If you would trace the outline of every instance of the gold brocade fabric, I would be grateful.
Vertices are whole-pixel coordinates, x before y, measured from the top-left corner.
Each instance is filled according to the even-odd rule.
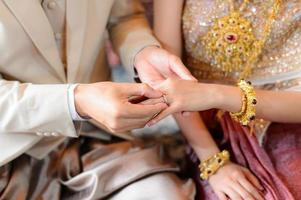
[[[282,89],[276,87],[283,86],[290,87],[292,83],[299,84],[300,73],[301,69],[301,0],[284,0],[272,28],[271,34],[267,41],[262,54],[259,58],[252,71],[252,74],[249,79],[271,84],[276,80],[285,79],[287,83],[278,83],[268,87],[261,85],[266,89]],[[212,61],[207,54],[204,46],[201,41],[201,38],[206,35],[215,21],[216,20],[229,14],[230,8],[229,1],[217,0],[187,0],[185,6],[183,16],[183,29],[186,53],[186,64],[189,68],[195,77],[202,81],[209,82],[216,82],[230,84],[234,84],[239,77],[239,71],[234,71],[230,73],[225,72],[212,66]],[[267,21],[266,19],[275,0],[264,0],[266,1],[252,0],[248,5],[243,14],[246,19],[251,22],[255,36],[260,40],[263,35],[263,30]],[[235,0],[235,7],[238,8],[243,1],[241,0]]]

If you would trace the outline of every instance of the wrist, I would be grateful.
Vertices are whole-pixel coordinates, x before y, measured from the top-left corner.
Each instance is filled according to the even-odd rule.
[[[227,99],[226,97],[228,96],[224,89],[222,85],[219,85],[215,84],[213,85],[212,86],[212,97],[214,104],[213,108],[220,109],[222,109],[223,110],[225,106],[225,101],[226,103]]]
[[[206,160],[201,162],[199,166],[200,172],[200,176],[203,180],[207,180],[213,175],[228,162],[230,158],[230,153],[226,150],[224,150],[210,157]]]
[[[237,87],[230,86],[226,86],[220,85],[220,92],[218,108],[229,112],[236,112],[240,111],[242,102],[241,101],[241,90]]]
[[[222,85],[214,84],[209,84],[199,83],[199,85],[197,93],[202,96],[203,94],[204,96],[204,89],[207,94],[206,99],[207,102],[208,100],[208,109],[222,109],[223,106],[227,95],[224,91]],[[203,101],[205,99],[203,98],[197,98],[201,101]],[[200,102],[200,105],[204,104],[202,103],[204,102]]]
[[[145,52],[150,51],[152,51],[154,49],[159,49],[160,47],[161,46],[153,45],[148,45],[143,47],[137,52],[137,53],[134,58],[134,69],[138,69],[136,68],[139,67],[139,63],[138,65],[140,58],[141,60],[144,56]]]
[[[207,148],[202,148],[198,147],[194,148],[194,150],[196,153],[198,157],[201,162],[220,152],[220,150],[216,145],[212,145],[210,146],[205,147]]]
[[[212,95],[211,94],[212,104],[212,108],[219,109],[231,112],[235,112],[240,109],[241,101],[241,93],[239,89],[240,88],[230,86],[215,84],[214,83],[211,87]]]
[[[84,95],[85,85],[83,84],[79,84],[75,87],[74,92],[74,99],[76,112],[77,112],[79,116],[83,117],[81,118],[86,118],[88,115],[85,111],[84,107],[83,109],[84,101],[84,97],[83,93]]]

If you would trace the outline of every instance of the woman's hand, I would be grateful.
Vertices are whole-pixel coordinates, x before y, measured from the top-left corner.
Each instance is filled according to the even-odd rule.
[[[209,182],[214,191],[217,195],[220,200],[229,200],[227,199],[236,200],[262,200],[264,199],[260,193],[263,189],[256,177],[247,169],[243,167],[236,164],[230,162],[218,170],[216,174],[212,175],[209,179]]]
[[[217,105],[219,99],[216,90],[215,85],[211,84],[204,84],[193,81],[184,80],[176,79],[167,79],[167,80],[158,85],[155,86],[156,89],[161,91],[164,95],[164,98],[169,107],[161,113],[148,124],[152,125],[169,115],[172,114],[184,111],[200,111],[207,110],[213,108]]]

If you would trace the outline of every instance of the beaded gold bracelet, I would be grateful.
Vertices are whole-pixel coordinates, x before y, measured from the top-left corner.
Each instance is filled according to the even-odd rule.
[[[254,120],[255,118],[256,111],[256,107],[255,107],[257,103],[256,94],[252,85],[251,82],[246,82],[245,80],[241,80],[238,84],[242,92],[242,103],[241,110],[238,112],[233,113],[233,112],[230,113],[231,117],[236,121],[241,123],[243,125],[248,125],[250,121]]]
[[[215,174],[218,170],[228,162],[230,158],[230,155],[228,151],[227,150],[223,150],[223,151],[216,154],[212,156],[206,160],[201,162],[199,166],[200,172],[200,178],[203,180],[208,180],[210,176]]]

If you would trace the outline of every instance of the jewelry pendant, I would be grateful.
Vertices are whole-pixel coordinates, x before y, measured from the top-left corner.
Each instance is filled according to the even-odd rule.
[[[254,35],[251,24],[248,20],[241,16],[239,12],[232,12],[227,16],[223,17],[217,20],[214,24],[212,28],[204,37],[200,38],[201,42],[205,46],[207,54],[211,61],[211,65],[227,73],[235,71],[243,71],[244,65],[252,54],[252,52],[256,51],[260,47],[260,43]]]

